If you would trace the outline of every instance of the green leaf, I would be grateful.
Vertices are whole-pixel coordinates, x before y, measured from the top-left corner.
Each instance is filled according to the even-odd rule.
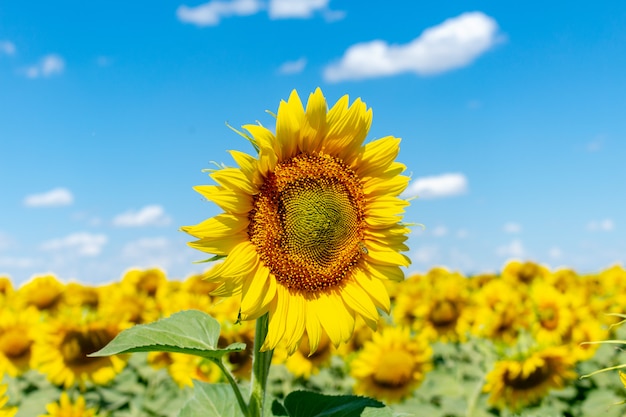
[[[231,386],[227,384],[211,384],[194,381],[194,394],[179,412],[178,417],[244,417]]]
[[[272,409],[278,412],[277,415],[283,415],[291,417],[358,417],[365,415],[372,417],[382,417],[393,416],[389,410],[384,410],[385,404],[371,398],[347,395],[335,396],[331,396],[309,391],[295,391],[286,396],[282,409],[278,404],[273,404]],[[379,410],[364,411],[369,407],[380,408],[381,413],[375,413]],[[279,414],[284,412],[288,414]]]
[[[187,310],[172,314],[171,316],[152,323],[134,326],[121,332],[105,347],[89,356],[106,356],[124,353],[157,351],[164,352],[174,352],[190,354],[214,359],[236,351],[242,351],[246,348],[244,343],[234,343],[224,348],[217,348],[220,331],[220,323],[209,315],[198,310]]]

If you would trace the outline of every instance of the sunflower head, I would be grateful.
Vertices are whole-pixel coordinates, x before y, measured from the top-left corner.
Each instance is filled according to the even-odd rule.
[[[489,403],[499,408],[507,408],[511,410],[518,410],[524,407],[538,403],[552,389],[562,389],[566,382],[575,378],[574,365],[575,360],[566,347],[559,347],[550,347],[539,350],[531,351],[522,356],[496,362],[493,370],[487,375],[484,391],[490,394]]]
[[[379,309],[389,312],[390,302],[383,280],[402,280],[402,268],[410,263],[402,252],[408,249],[404,243],[408,230],[401,222],[404,209],[408,203],[399,196],[408,183],[408,177],[400,175],[406,167],[395,160],[399,150],[399,139],[389,136],[364,144],[371,123],[372,113],[359,98],[351,106],[345,95],[329,111],[322,91],[318,89],[310,96],[305,109],[296,91],[278,106],[275,133],[260,125],[244,125],[245,133],[239,132],[251,142],[257,152],[255,156],[231,150],[236,166],[213,170],[210,175],[217,184],[196,187],[197,191],[225,211],[194,226],[186,226],[181,229],[199,239],[189,245],[225,260],[205,275],[205,279],[218,285],[213,294],[221,296],[240,295],[240,319],[253,320],[269,312],[269,328],[263,349],[272,349],[284,340],[290,353],[294,353],[306,332],[312,352],[317,349],[325,332],[334,345],[347,341],[353,332],[355,317],[361,316],[370,327],[375,328]]]

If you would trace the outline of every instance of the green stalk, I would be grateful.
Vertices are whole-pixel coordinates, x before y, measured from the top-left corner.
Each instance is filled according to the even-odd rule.
[[[221,359],[212,360],[221,370],[226,377],[234,392],[240,407],[242,411],[244,416],[249,416],[249,411],[248,406],[244,399],[237,383],[233,377],[231,373],[224,365]]]
[[[265,397],[267,380],[269,374],[273,350],[263,351],[260,350],[268,331],[269,317],[267,313],[256,320],[256,330],[254,342],[253,367],[251,381],[251,391],[250,400],[248,406],[248,417],[262,417],[263,415]]]

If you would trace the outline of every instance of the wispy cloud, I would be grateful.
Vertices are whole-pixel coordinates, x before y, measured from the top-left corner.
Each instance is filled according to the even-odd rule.
[[[78,232],[62,238],[53,239],[46,241],[41,245],[41,249],[48,251],[70,250],[81,256],[95,256],[100,254],[104,245],[107,243],[108,239],[106,235],[100,234],[94,234],[86,232]]]
[[[427,264],[431,264],[439,261],[441,255],[439,247],[434,245],[420,245],[411,255],[411,259],[416,263]]]
[[[296,74],[302,72],[306,66],[307,62],[306,58],[303,57],[295,61],[289,61],[284,63],[279,67],[278,72],[281,74],[289,75],[290,74]]]
[[[29,195],[24,199],[23,204],[28,207],[41,207],[64,206],[71,205],[74,200],[73,194],[67,188],[56,188],[49,191],[41,193]]]
[[[418,196],[419,198],[428,199],[447,197],[463,194],[467,192],[468,185],[468,181],[465,175],[461,173],[446,173],[441,175],[433,176],[421,177],[414,180],[410,183],[405,193],[406,197]]]
[[[437,237],[443,237],[447,235],[448,234],[448,230],[445,226],[439,225],[440,226],[436,226],[431,232],[432,236]]]
[[[5,40],[0,40],[0,55],[4,54],[7,55],[14,55],[16,52],[16,47],[12,42]]]
[[[329,0],[270,0],[268,12],[271,19],[280,19],[297,18],[304,19],[311,18],[315,12],[326,10]]]
[[[121,214],[120,214],[113,219],[113,223],[115,226],[126,227],[157,226],[166,225],[170,223],[170,218],[166,215],[162,206],[158,205],[149,205],[137,210],[130,210]]]
[[[513,222],[506,222],[503,227],[503,231],[506,233],[514,234],[519,233],[522,231],[522,227],[520,224]]]
[[[548,254],[549,257],[554,260],[557,260],[562,258],[563,254],[562,250],[558,247],[554,246],[549,249]]]
[[[503,38],[498,33],[497,21],[481,12],[469,12],[447,20],[436,26],[427,29],[417,38],[407,44],[390,44],[383,40],[378,40],[356,44],[348,48],[340,60],[327,66],[324,72],[324,78],[331,82],[389,76],[409,72],[424,75],[436,74],[469,65],[482,54],[489,50]]]
[[[29,78],[49,77],[62,74],[65,69],[65,61],[60,55],[54,54],[50,54],[45,56],[36,64],[28,67],[23,70],[24,74]]]
[[[500,246],[496,248],[496,254],[499,256],[513,258],[519,258],[523,257],[526,253],[523,243],[518,239],[513,239],[510,243]]]
[[[193,7],[182,5],[177,8],[176,13],[179,20],[186,23],[190,23],[199,26],[213,26],[218,25],[223,18],[235,16],[249,16],[257,13],[264,8],[263,3],[257,0],[237,0],[227,1],[213,0],[206,3]]]
[[[612,219],[607,218],[602,220],[594,220],[590,221],[587,225],[587,230],[593,232],[608,232],[614,229],[615,225]]]

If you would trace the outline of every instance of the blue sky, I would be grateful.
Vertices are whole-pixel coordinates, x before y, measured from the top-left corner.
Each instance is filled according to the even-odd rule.
[[[622,2],[506,2],[496,1],[428,2],[417,1],[353,2],[333,0],[251,0],[191,2],[183,1],[2,2],[0,14],[0,271],[20,284],[35,274],[54,272],[60,279],[96,283],[116,280],[130,267],[160,266],[174,279],[205,269],[193,262],[204,255],[185,246],[191,238],[177,229],[217,214],[217,209],[194,192],[192,186],[210,182],[203,170],[213,161],[231,163],[227,149],[254,152],[247,142],[226,128],[259,121],[270,127],[274,121],[264,110],[272,110],[296,88],[304,98],[319,85],[331,104],[344,94],[362,98],[374,111],[370,139],[391,135],[402,138],[400,160],[406,164],[412,179],[407,195],[418,195],[406,213],[406,221],[425,224],[410,236],[411,273],[440,265],[469,274],[498,270],[511,258],[534,260],[554,268],[565,266],[591,273],[626,260],[625,168],[626,144],[626,5]]]

